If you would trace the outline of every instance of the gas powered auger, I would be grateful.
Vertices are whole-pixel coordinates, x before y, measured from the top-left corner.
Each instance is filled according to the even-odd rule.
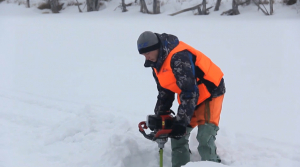
[[[169,114],[170,115],[148,115],[147,117],[147,121],[140,122],[138,126],[139,126],[139,130],[144,136],[146,138],[150,140],[154,141],[158,143],[160,159],[160,167],[163,167],[163,152],[164,144],[168,141],[169,133],[171,133],[173,124],[174,118],[173,116]],[[152,132],[149,134],[145,134],[147,133],[143,130],[149,128]]]

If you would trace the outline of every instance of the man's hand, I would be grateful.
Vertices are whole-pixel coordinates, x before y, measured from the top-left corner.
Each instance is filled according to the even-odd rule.
[[[176,121],[174,121],[174,122],[171,133],[169,134],[171,138],[173,138],[177,140],[178,140],[183,137],[186,133],[186,126],[184,126],[180,124]]]

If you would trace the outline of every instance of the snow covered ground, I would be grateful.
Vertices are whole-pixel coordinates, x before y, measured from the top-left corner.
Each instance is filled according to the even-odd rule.
[[[139,7],[130,7],[128,13],[113,11],[118,4],[111,3],[104,11],[79,14],[77,7],[68,7],[59,14],[43,14],[40,10],[12,4],[0,3],[0,163],[0,167],[70,167],[110,167],[158,167],[159,158],[157,144],[146,140],[138,131],[137,124],[145,119],[147,114],[152,114],[157,95],[156,86],[150,70],[143,67],[144,58],[137,53],[136,40],[141,32],[148,30],[160,33],[166,32],[176,35],[183,41],[200,50],[212,59],[223,70],[227,91],[225,96],[219,131],[216,143],[223,163],[201,162],[197,151],[196,130],[192,131],[190,142],[192,161],[186,167],[221,167],[225,165],[237,167],[300,167],[300,113],[300,88],[300,57],[300,15],[291,7],[277,5],[274,16],[265,16],[253,6],[240,8],[241,15],[232,17],[220,16],[221,12],[227,10],[231,3],[222,5],[219,12],[213,12],[208,16],[194,16],[189,12],[173,17],[166,15],[181,8],[175,3],[166,7],[161,15],[147,15],[139,13]],[[171,155],[170,142],[164,148],[164,166],[170,166]],[[175,101],[173,108],[174,112],[178,106]]]

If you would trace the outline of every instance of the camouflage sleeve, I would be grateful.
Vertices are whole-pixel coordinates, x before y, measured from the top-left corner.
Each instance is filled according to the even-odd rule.
[[[173,102],[175,98],[175,93],[167,89],[162,88],[159,83],[158,80],[158,79],[154,71],[153,70],[153,75],[155,79],[157,86],[158,93],[156,106],[155,107],[154,111],[156,115],[163,114],[170,110],[170,109],[172,106]]]
[[[171,67],[173,72],[176,79],[176,82],[178,86],[181,90],[181,94],[179,96],[181,103],[178,108],[178,110],[176,118],[180,123],[184,125],[188,125],[190,121],[197,103],[199,95],[199,93],[195,77],[195,71],[194,64],[192,60],[192,55],[190,52],[186,51],[182,51],[173,55],[172,59],[171,60]]]

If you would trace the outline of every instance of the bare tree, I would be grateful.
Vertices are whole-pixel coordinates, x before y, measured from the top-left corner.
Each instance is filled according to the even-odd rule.
[[[202,12],[198,14],[201,15],[207,15],[208,13],[206,9],[206,0],[203,0],[202,3]]]
[[[251,3],[251,0],[246,0],[245,4],[248,5]]]
[[[240,5],[236,2],[239,0],[233,0],[232,4],[233,14],[234,15],[239,15],[240,13],[238,9],[238,5]]]
[[[238,0],[232,0],[232,9],[229,10],[222,13],[221,15],[225,15],[223,14],[230,15],[239,15],[240,13],[238,9],[239,4],[240,5],[243,5],[249,3],[249,1],[247,0],[245,2],[241,2]],[[256,0],[252,0],[254,1]]]
[[[271,13],[269,13],[268,11],[262,2],[259,0],[259,2],[258,2],[255,0],[252,1],[257,5],[258,9],[259,10],[260,10],[266,15],[271,15]],[[272,7],[272,12],[273,14],[273,4],[271,8],[271,1],[270,3],[270,10]],[[263,8],[259,5],[262,4],[262,6],[265,8]],[[271,9],[270,11],[271,12]]]
[[[127,12],[128,10],[126,8],[125,0],[122,0],[122,6],[121,4],[122,8],[122,12]]]
[[[100,6],[99,4],[99,0],[86,0],[87,8],[87,12],[96,11],[98,11]]]
[[[77,1],[79,0],[76,0],[77,3],[76,4],[80,13],[82,13],[82,11],[80,7],[81,4]]]
[[[274,4],[273,0],[270,0],[270,15],[274,14],[273,13],[273,2]]]
[[[127,4],[126,5],[125,0],[121,0],[121,4],[120,5],[116,7],[114,11],[118,8],[119,8],[123,11],[121,12],[127,12],[128,11],[126,7],[131,6],[136,2],[131,2]]]
[[[214,6],[207,8],[206,5],[207,4],[206,0],[203,0],[201,4],[199,4],[201,5],[197,7],[198,13],[198,15],[207,15],[210,13],[208,12],[209,10],[210,9]],[[201,10],[201,6],[202,4],[202,8]]]
[[[140,4],[141,2],[140,6],[141,4],[140,12],[145,13],[151,14],[151,11],[150,13],[148,9],[147,8],[147,4],[146,6],[145,0],[140,0]]]
[[[27,2],[27,7],[30,8],[30,0],[25,1]]]
[[[219,11],[220,3],[221,5],[221,0],[217,0],[214,11]]]
[[[160,0],[153,0],[153,14],[159,14],[160,12]]]
[[[59,10],[60,6],[58,0],[50,0],[50,4],[52,12],[53,13],[59,13],[59,12],[60,8]]]
[[[160,0],[153,0],[153,12],[150,12],[147,7],[145,0],[140,0],[140,6],[141,4],[140,12],[144,13],[153,14],[159,14],[160,12]],[[137,2],[137,1],[138,0],[134,1]]]

